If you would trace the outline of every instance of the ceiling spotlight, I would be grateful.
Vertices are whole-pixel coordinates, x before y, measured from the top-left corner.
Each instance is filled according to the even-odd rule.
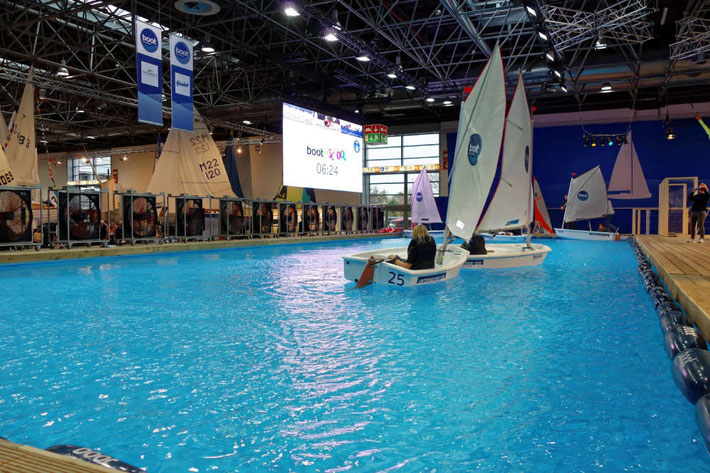
[[[530,6],[526,6],[527,13],[534,17],[538,16],[535,10],[535,9]]]
[[[64,78],[69,76],[69,72],[67,68],[66,67],[66,63],[64,59],[61,60],[61,65],[58,69],[56,74],[59,78],[60,77]]]
[[[293,5],[286,5],[284,9],[284,13],[289,17],[295,17],[300,16],[300,14],[295,8]]]
[[[75,111],[77,112],[75,113],[84,113],[84,109],[82,108],[83,107],[77,106]]]
[[[334,33],[330,32],[326,34],[323,39],[327,41],[328,42],[333,42],[338,41],[338,39],[336,35]]]
[[[354,113],[359,114],[360,112],[360,110],[359,109],[355,109],[354,112]]]
[[[57,159],[56,164],[57,165],[61,165],[62,163],[60,159]]]
[[[591,142],[591,147],[595,147],[597,146],[597,142],[595,137],[592,137]]]
[[[237,153],[240,153],[241,155],[242,151],[242,147],[240,145],[237,149]]]
[[[553,72],[558,78],[562,78],[562,73],[559,71],[555,69],[554,68]]]
[[[614,144],[614,140],[613,136],[608,136],[607,139],[607,145],[609,146],[613,146]]]
[[[568,91],[568,89],[564,83],[562,83],[560,84],[560,88],[563,92],[567,93]]]
[[[590,137],[586,135],[584,135],[583,139],[583,143],[584,147],[587,147],[590,143]]]
[[[549,61],[554,62],[555,58],[553,53],[550,51],[549,50],[546,54],[546,57]]]
[[[672,128],[671,127],[667,127],[666,130],[666,139],[669,140],[673,140],[677,137],[676,136]]]
[[[364,55],[356,57],[356,61],[357,60],[361,62],[369,62],[370,60],[370,59],[367,55]]]
[[[607,137],[601,136],[599,141],[599,145],[603,147],[605,146],[607,141],[606,138]]]
[[[610,92],[612,91],[612,87],[610,83],[608,82],[606,82],[602,84],[601,89],[602,92]]]
[[[242,121],[243,124],[248,125],[252,125],[252,122],[250,120],[246,119]]]
[[[45,100],[46,98],[46,89],[42,88],[39,89],[39,94],[38,96],[40,100]]]
[[[406,89],[411,91],[416,90],[416,87],[413,85],[409,84],[405,86],[405,90]]]
[[[387,74],[387,77],[391,79],[396,79],[397,77],[397,75],[393,72],[391,72]]]
[[[128,160],[128,156],[125,154],[124,154],[121,159],[122,161],[126,161]]]
[[[444,106],[445,105],[452,105],[452,101],[447,99],[442,102]]]
[[[436,100],[432,97],[428,97],[424,100],[429,103],[432,103]]]
[[[602,50],[607,48],[607,44],[603,41],[601,37],[599,38],[598,38],[595,44],[595,49],[598,50]]]
[[[543,40],[543,41],[547,41],[548,39],[548,37],[544,32],[540,31],[538,33],[539,38]]]
[[[48,143],[48,140],[44,137],[43,137],[38,141],[41,143]]]
[[[205,34],[205,39],[202,44],[201,49],[202,52],[210,54],[215,52],[215,50],[211,42],[211,38],[209,33]]]

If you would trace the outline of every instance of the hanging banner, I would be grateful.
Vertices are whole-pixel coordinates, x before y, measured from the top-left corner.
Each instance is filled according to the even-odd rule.
[[[172,127],[178,129],[193,132],[193,48],[191,42],[171,33],[170,38],[171,89],[172,109]]]
[[[138,122],[163,126],[162,101],[162,58],[161,29],[140,21],[136,21],[135,28],[135,35],[138,95]]]

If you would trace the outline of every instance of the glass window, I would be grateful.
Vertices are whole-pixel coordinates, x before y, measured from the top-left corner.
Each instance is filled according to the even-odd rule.
[[[439,142],[439,133],[429,133],[425,134],[403,135],[403,146],[405,147],[415,145],[436,145],[438,148]],[[438,149],[436,153],[438,154]]]
[[[111,157],[95,157],[93,158],[75,158],[68,160],[67,171],[68,169],[68,184],[76,186],[97,184],[111,177],[112,172],[111,167]]]

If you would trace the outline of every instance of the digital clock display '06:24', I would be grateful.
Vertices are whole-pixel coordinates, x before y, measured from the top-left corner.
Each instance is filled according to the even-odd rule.
[[[326,164],[316,163],[316,173],[322,175],[327,175],[338,176],[338,169],[337,165],[330,164]]]

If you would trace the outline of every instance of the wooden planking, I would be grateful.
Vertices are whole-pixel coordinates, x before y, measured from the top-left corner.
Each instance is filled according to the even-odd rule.
[[[205,250],[223,249],[284,244],[294,244],[372,238],[381,238],[402,237],[401,233],[378,233],[374,234],[358,234],[340,235],[266,238],[261,239],[225,240],[162,244],[138,244],[134,246],[126,245],[106,248],[95,246],[75,246],[71,249],[51,249],[11,251],[0,252],[0,264],[16,264],[21,263],[107,256],[115,256]]]
[[[695,323],[699,327],[706,339],[710,339],[710,242],[701,244],[697,243],[688,243],[684,237],[666,237],[654,235],[645,235],[636,237],[640,247],[656,268],[671,294],[691,317]]]
[[[117,471],[102,466],[96,465],[73,458],[60,455],[28,446],[14,443],[4,440],[0,440],[0,473],[111,473]]]

